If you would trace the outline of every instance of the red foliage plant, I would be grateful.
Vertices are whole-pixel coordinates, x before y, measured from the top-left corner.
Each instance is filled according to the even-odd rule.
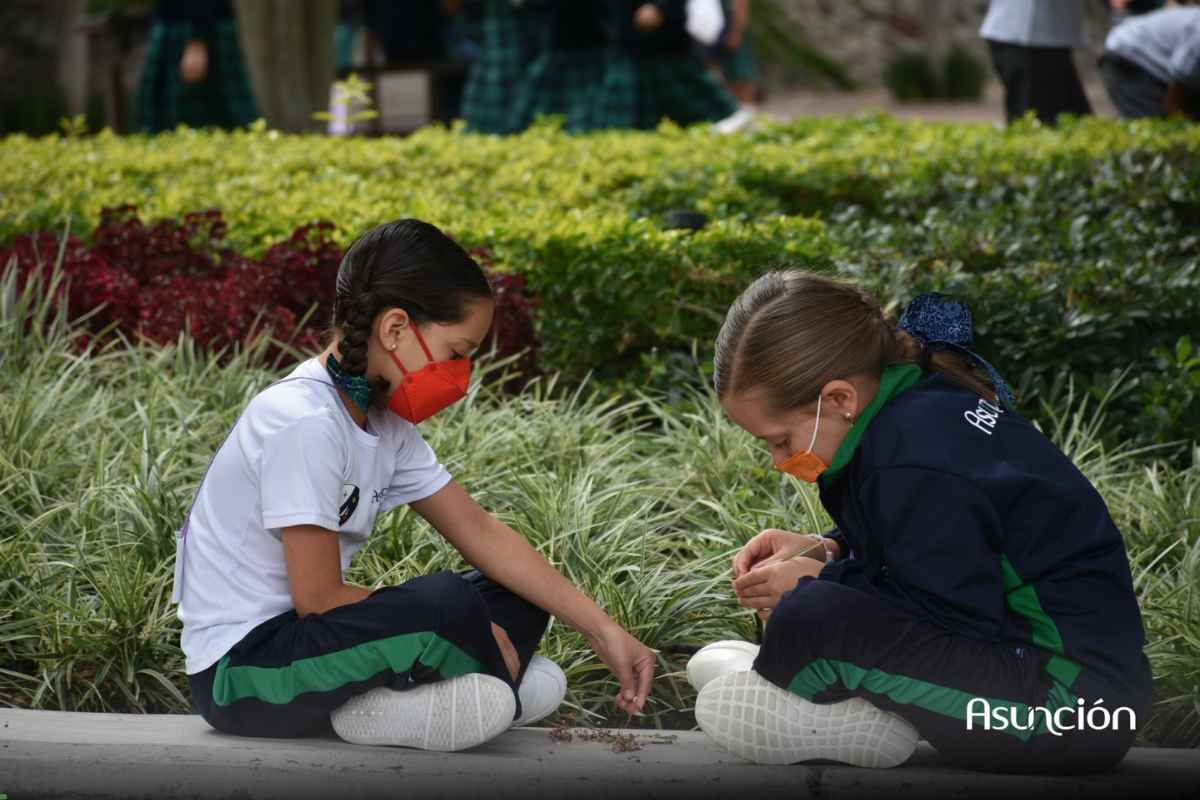
[[[167,345],[186,331],[204,348],[214,350],[246,344],[266,334],[307,351],[317,351],[331,319],[336,274],[344,251],[332,240],[333,223],[319,222],[301,226],[285,241],[274,244],[257,260],[236,253],[225,241],[226,224],[218,210],[190,213],[181,220],[165,219],[143,224],[132,205],[105,209],[88,245],[76,237],[40,232],[20,236],[0,252],[0,268],[16,261],[19,288],[37,273],[48,283],[61,250],[62,281],[54,299],[73,318],[86,317],[85,324],[94,333],[116,330],[130,337]],[[494,272],[489,252],[481,248],[471,253],[487,269],[496,299],[495,322],[484,350],[495,340],[500,357],[523,350],[514,389],[535,373],[538,342],[532,318],[538,301],[529,294],[521,276]],[[281,354],[273,345],[270,359]]]

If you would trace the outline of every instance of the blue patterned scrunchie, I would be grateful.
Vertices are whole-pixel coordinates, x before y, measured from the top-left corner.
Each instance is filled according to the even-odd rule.
[[[918,296],[911,301],[900,318],[898,327],[921,341],[927,352],[937,349],[953,350],[965,354],[980,364],[987,372],[996,391],[999,400],[1004,406],[1013,409],[1015,401],[1010,389],[992,365],[967,347],[973,340],[973,329],[971,313],[967,305],[936,292],[930,292]]]
[[[370,405],[372,390],[370,381],[364,376],[355,376],[347,373],[331,352],[327,357],[326,369],[335,384],[343,389],[363,412],[367,413]]]

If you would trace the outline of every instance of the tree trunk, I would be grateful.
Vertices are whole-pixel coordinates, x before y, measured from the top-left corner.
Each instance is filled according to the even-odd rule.
[[[274,129],[295,132],[319,130],[323,124],[313,119],[312,113],[328,109],[330,86],[334,77],[334,33],[337,17],[337,0],[234,0],[243,50],[257,100],[269,125]]]
[[[944,83],[944,70],[947,56],[951,46],[951,18],[949,4],[944,0],[920,0],[918,7],[919,18],[926,37],[927,55],[934,74],[938,79],[939,86]]]
[[[63,0],[60,17],[61,23],[57,70],[58,81],[63,91],[68,110],[73,115],[85,114],[87,110],[89,85],[88,78],[88,34],[83,29],[88,0]]]

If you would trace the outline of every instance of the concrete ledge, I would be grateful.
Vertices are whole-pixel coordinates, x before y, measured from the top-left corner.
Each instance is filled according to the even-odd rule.
[[[11,800],[42,798],[279,798],[288,800],[422,797],[506,799],[623,797],[698,798],[744,794],[747,800],[832,796],[838,800],[882,796],[1021,800],[1095,797],[1196,798],[1200,789],[1200,750],[1134,749],[1116,769],[1104,775],[1081,777],[1013,776],[970,772],[939,765],[936,753],[924,742],[906,765],[887,771],[828,765],[762,766],[745,763],[718,749],[699,731],[671,732],[673,737],[634,731],[641,749],[615,753],[612,744],[599,741],[558,741],[545,729],[517,728],[472,751],[447,754],[406,749],[353,746],[336,739],[249,739],[217,734],[197,716],[91,714],[0,709],[0,791]]]

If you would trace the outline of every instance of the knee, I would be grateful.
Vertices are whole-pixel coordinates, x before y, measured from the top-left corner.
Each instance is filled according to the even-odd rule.
[[[477,615],[486,616],[486,606],[481,594],[476,587],[453,572],[443,572],[427,576],[423,579],[425,583],[423,596],[432,611],[436,612],[440,619],[462,620]]]
[[[831,623],[845,612],[847,586],[814,578],[803,578],[792,591],[783,593],[776,608],[772,610],[768,625],[780,625],[796,631],[811,631]]]
[[[458,620],[486,612],[484,601],[476,588],[453,572],[440,572],[414,578],[400,585],[381,590],[378,595],[379,601],[395,608],[395,613],[389,615],[392,622],[406,630],[411,630],[413,623],[419,619],[432,621]]]

